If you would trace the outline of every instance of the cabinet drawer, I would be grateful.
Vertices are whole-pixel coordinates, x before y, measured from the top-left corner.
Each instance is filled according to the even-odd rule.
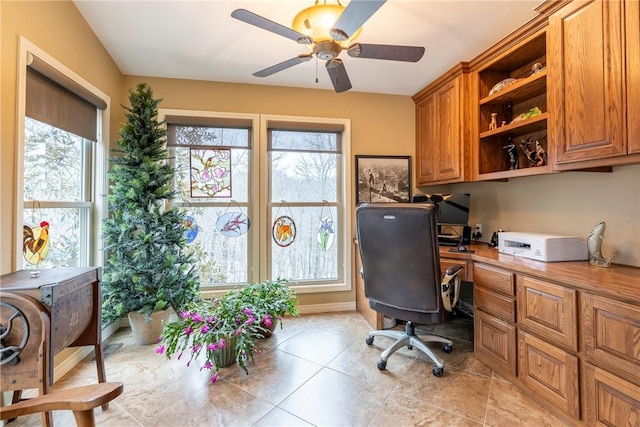
[[[571,289],[528,277],[518,276],[517,283],[517,315],[519,324],[547,339],[562,346],[566,346],[577,352],[577,292]]]
[[[586,423],[591,426],[625,426],[638,425],[640,418],[640,387],[592,365],[585,363],[586,408]]]
[[[474,305],[477,309],[482,310],[495,316],[507,321],[512,322],[516,322],[515,303],[513,298],[492,292],[481,286],[476,285],[474,288],[473,299],[474,297]]]
[[[518,375],[528,388],[574,417],[579,418],[578,358],[548,343],[520,330],[518,334]]]
[[[482,264],[474,263],[473,272],[473,282],[485,286],[485,287],[511,296],[515,295],[514,274],[511,272]]]
[[[640,385],[640,307],[611,300],[610,299],[583,293],[581,299],[583,332],[582,334],[584,355],[599,365],[603,366],[619,372]]]
[[[481,311],[475,311],[474,316],[474,347],[475,353],[479,360],[500,372],[506,372],[516,376],[516,328],[508,323],[491,316]]]

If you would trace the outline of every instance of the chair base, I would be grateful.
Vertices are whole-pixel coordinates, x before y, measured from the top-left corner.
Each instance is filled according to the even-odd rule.
[[[434,363],[433,374],[436,376],[441,376],[444,368],[444,362],[439,359],[427,344],[427,342],[438,342],[443,344],[443,350],[447,353],[451,352],[453,344],[451,340],[434,334],[416,334],[413,322],[407,321],[404,331],[382,330],[371,331],[366,338],[366,343],[371,346],[375,336],[382,336],[391,338],[396,340],[393,344],[384,351],[377,363],[378,369],[383,370],[386,368],[386,363],[390,356],[405,345],[410,349],[416,348],[421,351],[431,359]]]

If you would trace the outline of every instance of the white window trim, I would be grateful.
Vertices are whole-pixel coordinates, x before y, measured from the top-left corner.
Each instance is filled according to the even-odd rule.
[[[22,255],[22,225],[24,221],[24,137],[26,106],[26,77],[29,54],[34,55],[106,103],[106,108],[97,112],[98,123],[97,136],[97,141],[93,151],[91,177],[94,184],[91,190],[92,198],[95,208],[91,213],[93,228],[88,232],[96,237],[89,258],[89,265],[103,266],[103,256],[101,236],[101,227],[107,211],[107,176],[109,148],[110,97],[24,37],[20,36],[18,46],[17,79],[16,162],[16,201],[14,230],[16,230],[15,243],[15,254],[12,264],[12,269],[16,270],[21,263]]]

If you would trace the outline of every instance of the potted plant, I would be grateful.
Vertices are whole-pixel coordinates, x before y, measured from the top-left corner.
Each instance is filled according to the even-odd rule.
[[[282,318],[288,315],[295,316],[299,315],[297,308],[298,300],[293,289],[288,284],[288,279],[278,278],[274,281],[265,281],[258,283],[252,283],[237,291],[239,299],[240,297],[245,305],[252,308],[266,330],[264,336],[270,336],[279,322],[282,328]]]
[[[174,172],[168,161],[168,154],[165,143],[166,131],[162,123],[157,122],[159,100],[154,99],[152,89],[146,84],[142,83],[129,92],[130,107],[125,107],[126,122],[122,124],[117,142],[118,146],[110,160],[112,166],[108,174],[110,181],[108,198],[110,215],[103,223],[103,243],[108,255],[102,278],[103,302],[102,310],[104,324],[112,323],[128,315],[136,340],[141,344],[157,342],[162,326],[156,329],[149,326],[153,314],[159,311],[164,313],[167,320],[170,307],[178,312],[187,304],[199,298],[199,286],[197,272],[191,255],[184,251],[186,243],[181,225],[185,214],[179,209],[164,209],[165,201],[174,196],[171,186]],[[150,333],[149,337],[139,336],[136,321],[140,316],[144,319],[142,330]]]
[[[267,336],[275,326],[286,315],[299,315],[296,305],[298,301],[293,290],[287,284],[287,280],[279,279],[251,284],[239,289],[232,290],[219,297],[209,300],[200,300],[189,304],[187,308],[179,313],[177,320],[166,324],[162,333],[162,344],[155,350],[169,358],[175,355],[180,359],[186,355],[188,366],[196,360],[201,360],[201,369],[214,370],[211,380],[216,383],[218,370],[237,361],[240,367],[248,374],[246,362],[252,359],[256,350],[255,339]]]
[[[217,373],[220,368],[227,367],[237,361],[240,367],[248,374],[246,362],[253,359],[255,348],[254,340],[263,330],[258,319],[250,308],[244,305],[241,299],[237,298],[235,292],[230,292],[222,296],[208,300],[201,300],[190,303],[178,316],[178,320],[165,324],[161,338],[161,345],[155,350],[159,354],[163,354],[169,359],[177,353],[178,360],[187,357],[187,367],[195,361],[200,359],[202,369],[213,370],[211,380],[214,384],[217,379]],[[202,354],[204,361],[199,358]]]

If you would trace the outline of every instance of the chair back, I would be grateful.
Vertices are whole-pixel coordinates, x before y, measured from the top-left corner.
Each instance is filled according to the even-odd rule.
[[[437,238],[436,207],[426,204],[396,203],[361,204],[356,210],[356,229],[366,295],[372,309],[394,318],[421,323],[439,323],[443,321],[444,311],[440,293],[441,275],[439,249]]]

